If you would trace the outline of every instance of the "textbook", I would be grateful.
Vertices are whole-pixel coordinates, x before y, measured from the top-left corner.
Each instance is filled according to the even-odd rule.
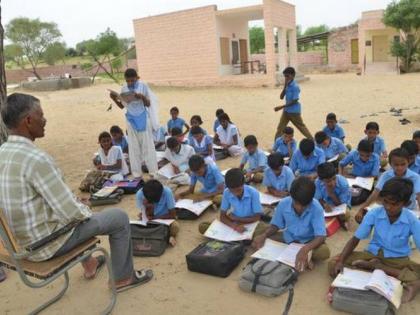
[[[324,209],[324,217],[332,217],[345,214],[347,207],[347,205],[345,204],[341,204],[341,205],[334,207],[331,212],[326,212]]]
[[[278,203],[282,200],[282,198],[273,196],[269,194],[261,192],[259,192],[260,197],[260,201],[262,205],[266,205],[270,206],[274,205]]]
[[[160,219],[148,220],[146,216],[146,220],[130,220],[130,224],[141,225],[146,227],[149,222],[151,223],[160,224],[164,225],[169,226],[176,220],[174,219]]]
[[[133,92],[129,92],[121,93],[121,94],[113,90],[109,89],[107,90],[120,101],[122,102],[129,103],[136,100],[135,93]]]
[[[403,292],[403,287],[400,281],[393,277],[389,276],[383,271],[379,269],[375,269],[373,272],[369,272],[344,268],[344,271],[338,275],[331,285],[334,287],[345,288],[359,290],[371,290],[379,294],[384,297],[398,309],[400,305]]]
[[[184,173],[175,174],[172,164],[166,164],[166,165],[159,169],[157,173],[158,174],[168,179],[173,179],[180,176],[184,174]]]
[[[223,147],[215,144],[212,145],[214,146],[212,146],[214,150],[218,151],[222,151],[223,149]]]
[[[374,183],[374,177],[358,177],[354,178],[347,178],[348,183],[350,187],[356,186],[370,191],[371,190],[372,190]]]
[[[328,162],[333,162],[337,160],[338,160],[339,156],[338,154],[336,155],[331,158],[326,161]]]
[[[118,190],[118,186],[117,186],[113,185],[115,186],[110,186],[101,188],[100,190],[93,194],[91,195],[97,198],[104,198],[110,196],[117,188]]]
[[[205,200],[198,202],[195,201],[191,199],[181,199],[176,202],[175,207],[181,209],[185,209],[192,212],[198,216],[200,216],[208,207],[212,205],[212,201],[210,200]]]
[[[255,222],[250,224],[244,224],[245,230],[243,233],[240,233],[216,219],[214,220],[206,231],[204,235],[209,238],[214,239],[221,241],[230,242],[238,241],[251,240],[257,226],[259,222]]]
[[[287,244],[279,242],[274,241],[270,239],[267,239],[263,247],[254,253],[251,257],[261,259],[272,261],[278,261],[283,263],[294,268],[296,264],[296,257],[301,248],[305,245],[303,244],[295,243]],[[311,259],[312,253],[311,251],[308,256],[308,261]]]

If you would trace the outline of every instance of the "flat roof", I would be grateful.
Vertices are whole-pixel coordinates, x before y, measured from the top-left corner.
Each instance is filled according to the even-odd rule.
[[[230,18],[241,18],[249,20],[262,20],[264,17],[264,6],[262,5],[253,5],[255,6],[251,6],[220,10],[216,11],[216,16]]]

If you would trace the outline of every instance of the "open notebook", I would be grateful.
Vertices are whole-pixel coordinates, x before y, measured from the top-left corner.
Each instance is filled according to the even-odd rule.
[[[173,167],[171,164],[166,164],[166,165],[159,169],[157,173],[162,176],[168,179],[173,179],[180,176],[184,174],[184,173],[175,174]]]
[[[269,206],[274,205],[280,202],[282,198],[273,196],[272,195],[261,192],[259,192],[260,197],[260,201],[262,205],[267,205]]]
[[[214,239],[221,241],[230,242],[236,241],[251,240],[258,224],[258,222],[253,223],[244,225],[246,230],[242,234],[234,230],[220,221],[216,219],[212,223],[207,230],[204,235],[209,238]]]
[[[341,205],[334,207],[331,212],[325,212],[324,210],[324,217],[332,217],[345,214],[347,207],[347,205],[345,204],[341,204]]]
[[[369,272],[344,268],[344,271],[338,275],[331,285],[334,287],[345,288],[359,290],[371,290],[383,296],[389,301],[398,309],[400,305],[403,292],[403,288],[401,282],[395,278],[387,275],[384,271],[377,269],[372,272]]]
[[[194,200],[190,199],[181,199],[176,202],[175,207],[181,209],[185,209],[192,212],[198,216],[200,216],[208,207],[212,205],[212,201],[208,200],[204,200],[199,202],[195,202]]]
[[[118,186],[107,186],[109,187],[104,187],[102,188],[98,191],[91,196],[93,196],[99,198],[104,198],[109,196],[115,191],[118,189]]]
[[[354,187],[354,186],[362,188],[370,191],[371,190],[372,190],[374,182],[374,177],[358,177],[354,178],[347,178],[348,183],[350,187]]]
[[[148,223],[160,224],[169,226],[176,220],[172,219],[159,219],[149,220],[147,217],[145,209],[144,208],[141,210],[142,216],[142,220],[130,220],[130,224],[134,224],[138,225],[147,226]]]
[[[117,97],[117,99],[123,102],[128,103],[132,102],[132,101],[136,100],[135,93],[133,92],[129,92],[121,93],[121,94],[113,90],[109,89],[108,90],[111,94],[112,95]]]
[[[330,163],[338,160],[339,156],[338,154],[334,156],[327,160],[327,162],[331,162]]]

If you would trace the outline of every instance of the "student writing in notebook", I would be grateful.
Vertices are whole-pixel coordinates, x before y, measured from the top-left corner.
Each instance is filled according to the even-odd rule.
[[[303,139],[299,144],[299,148],[293,155],[291,161],[289,165],[292,170],[296,176],[305,176],[313,180],[315,180],[317,176],[317,166],[320,164],[325,162],[325,156],[324,152],[320,149],[316,147],[314,141],[311,139]]]
[[[267,158],[264,152],[258,148],[258,141],[254,135],[249,135],[244,138],[244,144],[246,151],[243,155],[239,168],[243,171],[245,175],[245,179],[246,183],[254,182],[255,183],[260,183],[263,181],[264,171],[267,166]],[[247,167],[245,170],[245,165]]]
[[[268,193],[274,196],[282,198],[289,195],[290,188],[293,181],[295,177],[292,171],[289,167],[284,165],[284,158],[279,152],[268,155],[268,166],[264,172],[263,185],[267,187]]]

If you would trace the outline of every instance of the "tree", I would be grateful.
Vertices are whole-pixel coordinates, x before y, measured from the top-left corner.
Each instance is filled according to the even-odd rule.
[[[327,32],[329,31],[329,27],[327,25],[323,24],[320,24],[322,25],[308,27],[305,31],[303,35],[306,36],[322,33]]]
[[[23,18],[16,18],[10,21],[6,28],[6,37],[15,45],[20,46],[25,61],[29,62],[31,66],[33,74],[39,79],[41,78],[37,71],[37,67],[42,58],[43,54],[50,45],[58,41],[61,35],[56,23],[50,22],[43,22],[38,19],[32,19],[21,17]],[[25,63],[20,63],[19,66],[23,69],[25,69]]]
[[[66,48],[64,43],[56,42],[48,46],[43,55],[43,58],[45,62],[49,65],[54,65],[58,60],[62,60],[63,64],[65,63],[64,57],[66,56]]]
[[[402,70],[407,73],[411,70],[413,62],[419,57],[420,49],[420,0],[402,0],[398,2],[394,1],[388,5],[385,11],[383,19],[384,24],[395,29],[400,30],[401,35],[399,40],[394,40],[391,46],[391,53],[395,56],[401,58],[403,63]]]
[[[302,31],[302,26],[298,24],[296,26],[296,34],[297,38],[301,37],[303,36]]]
[[[250,46],[251,54],[260,53],[264,51],[265,47],[265,44],[264,27],[254,26],[249,29]]]
[[[0,5],[0,110],[1,110],[5,103],[7,95],[7,89],[5,71],[5,63],[3,51],[4,31],[2,24],[1,15],[1,2]],[[1,114],[0,116],[0,145],[6,141],[7,137],[7,128],[6,128],[2,119]]]
[[[77,50],[75,48],[69,47],[71,48],[67,48],[65,52],[65,56],[70,57],[76,57],[78,54]]]

